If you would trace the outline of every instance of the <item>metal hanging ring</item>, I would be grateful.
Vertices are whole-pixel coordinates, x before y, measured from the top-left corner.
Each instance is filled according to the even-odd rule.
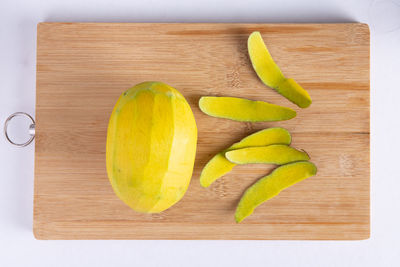
[[[35,120],[28,114],[24,112],[17,112],[12,114],[6,119],[6,120],[4,124],[4,134],[8,142],[16,146],[20,147],[24,147],[28,145],[34,140],[35,136]],[[26,117],[30,119],[32,123],[31,124],[29,127],[29,133],[30,137],[26,142],[22,143],[16,143],[10,139],[10,138],[7,131],[9,122],[15,117],[16,117],[19,116]]]

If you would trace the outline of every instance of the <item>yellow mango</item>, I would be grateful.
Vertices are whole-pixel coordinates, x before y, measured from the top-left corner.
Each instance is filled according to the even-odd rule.
[[[215,155],[206,165],[203,169],[200,176],[200,184],[204,187],[208,187],[215,181],[224,175],[231,171],[236,164],[229,161],[225,158],[225,152],[237,149],[255,146],[265,146],[273,144],[287,144],[287,145],[291,143],[291,136],[289,132],[283,128],[278,127],[274,128],[270,128],[261,130],[246,137],[239,142],[234,144],[228,148],[221,152]]]
[[[172,206],[182,198],[186,191],[191,179],[196,151],[197,137],[197,129],[194,117],[189,105],[183,96],[175,89],[161,82],[145,82],[137,85],[124,92],[119,98],[110,117],[107,134],[106,155],[106,162],[108,177],[114,191],[118,197],[135,211],[147,213],[153,213],[160,212]]]
[[[231,162],[237,164],[263,163],[266,164],[276,164],[280,165],[285,164],[292,162],[299,161],[305,161],[310,159],[306,152],[300,151],[287,145],[274,144],[274,145],[263,146],[257,147],[250,147],[233,150],[225,153],[225,157]]]
[[[246,99],[233,97],[215,97],[207,96],[205,97],[201,97],[199,101],[199,106],[202,111],[208,115],[215,117],[229,119],[237,121],[250,122],[277,121],[288,120],[293,118],[296,116],[296,112],[292,109],[261,101],[254,101]]]
[[[235,214],[235,220],[239,223],[248,216],[252,214],[255,208],[264,202],[278,195],[283,190],[305,179],[315,175],[317,172],[317,168],[312,162],[300,161],[284,165],[277,168],[268,175],[259,180],[245,191],[237,207]]]
[[[285,78],[277,64],[275,63],[266,46],[259,32],[253,32],[248,39],[248,50],[250,59],[255,72],[264,84],[272,88],[292,102],[302,108],[308,107],[312,102],[311,98],[307,91],[292,79]]]

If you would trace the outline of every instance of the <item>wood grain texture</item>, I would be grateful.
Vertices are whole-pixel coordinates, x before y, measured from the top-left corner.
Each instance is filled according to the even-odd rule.
[[[42,23],[38,25],[37,72],[36,137],[34,211],[34,233],[37,239],[332,239],[364,239],[370,236],[369,102],[369,30],[366,24],[184,24]],[[176,88],[186,97],[192,108],[198,125],[199,135],[194,175],[187,193],[178,204],[159,214],[139,214],[132,210],[116,197],[108,181],[105,165],[105,147],[108,118],[120,94],[137,83],[150,80],[162,81]],[[238,166],[229,174],[205,190],[199,183],[199,175],[203,166],[214,154],[251,133],[272,126],[283,126],[293,134],[293,146],[307,150],[318,169],[318,174],[284,191],[277,197],[257,208],[254,214],[238,225],[234,222],[234,212],[241,195],[246,188],[274,167],[266,165]],[[197,103],[202,95],[233,96],[265,101],[293,108],[299,115],[290,121],[271,123],[243,123],[209,117],[199,110]],[[247,53],[247,37],[254,30],[260,31],[274,58],[286,76],[293,78],[308,90],[314,103],[307,109],[300,109],[272,90],[262,84],[251,67]]]

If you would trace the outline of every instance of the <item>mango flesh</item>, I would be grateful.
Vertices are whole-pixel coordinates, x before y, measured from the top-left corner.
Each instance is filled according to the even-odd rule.
[[[272,88],[292,102],[302,108],[308,107],[312,102],[311,98],[307,91],[292,79],[285,78],[277,64],[275,63],[266,46],[259,32],[253,32],[248,39],[248,50],[250,59],[255,72],[264,84]]]
[[[235,214],[235,219],[238,224],[244,219],[253,213],[254,209],[266,201],[278,195],[283,190],[305,179],[315,175],[317,172],[316,166],[310,162],[303,161],[301,162],[297,162],[291,163],[278,167],[270,174],[262,178],[246,190],[241,199],[237,207]]]
[[[254,146],[266,146],[272,144],[287,144],[287,145],[291,143],[291,135],[286,129],[277,127],[275,128],[270,128],[259,131],[250,135],[221,152],[215,155],[206,165],[203,169],[200,176],[200,184],[204,187],[208,187],[215,181],[224,175],[231,171],[236,164],[229,161],[225,158],[225,152],[237,149]]]
[[[296,112],[289,108],[276,105],[261,101],[254,101],[242,98],[228,97],[213,97],[210,96],[206,97],[201,97],[199,104],[200,109],[206,114],[214,117],[230,119],[232,120],[246,122],[280,121],[292,119],[296,116]]]
[[[157,213],[169,208],[181,199],[185,193],[191,180],[195,158],[197,138],[197,129],[194,117],[189,105],[181,94],[175,89],[161,82],[144,82],[133,87],[122,94],[118,100],[110,117],[107,134],[106,161],[108,177],[114,191],[118,197],[135,211],[147,213]]]
[[[307,153],[298,150],[287,145],[268,145],[270,146],[250,147],[244,148],[226,152],[225,157],[231,162],[237,164],[261,163],[268,164],[276,164],[280,165],[285,164],[292,162],[299,161],[306,161],[310,159]]]

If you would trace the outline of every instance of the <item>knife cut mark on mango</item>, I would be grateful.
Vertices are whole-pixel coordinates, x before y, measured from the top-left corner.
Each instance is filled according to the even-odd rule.
[[[273,144],[284,144],[289,145],[291,142],[291,135],[286,129],[277,127],[275,128],[270,128],[259,131],[250,135],[221,152],[217,154],[206,164],[201,173],[200,178],[200,184],[204,187],[208,187],[215,181],[224,175],[231,171],[236,164],[229,161],[225,158],[225,152],[237,149],[249,147],[266,146]]]
[[[272,164],[283,165],[291,162],[302,161],[306,161],[310,159],[307,153],[303,151],[300,151],[287,145],[267,145],[269,146],[250,147],[229,151],[225,153],[225,157],[231,162],[237,164],[246,164],[255,163]]]
[[[233,97],[220,97],[206,96],[199,99],[199,106],[202,111],[208,115],[215,117],[229,119],[237,121],[247,122],[280,121],[292,119],[296,116],[296,112],[292,109],[261,101],[254,101],[246,99]]]
[[[268,175],[260,179],[245,191],[237,207],[235,214],[235,220],[239,223],[244,219],[253,213],[255,208],[264,202],[278,195],[283,190],[305,179],[315,175],[317,172],[316,166],[310,162],[297,162],[284,165],[277,168]]]
[[[307,91],[303,88],[294,80],[290,78],[285,78],[277,64],[275,63],[266,46],[261,36],[260,32],[256,31],[251,34],[248,39],[248,53],[254,69],[258,76],[264,84],[274,89],[283,96],[301,108],[307,108],[312,102],[311,98]]]

